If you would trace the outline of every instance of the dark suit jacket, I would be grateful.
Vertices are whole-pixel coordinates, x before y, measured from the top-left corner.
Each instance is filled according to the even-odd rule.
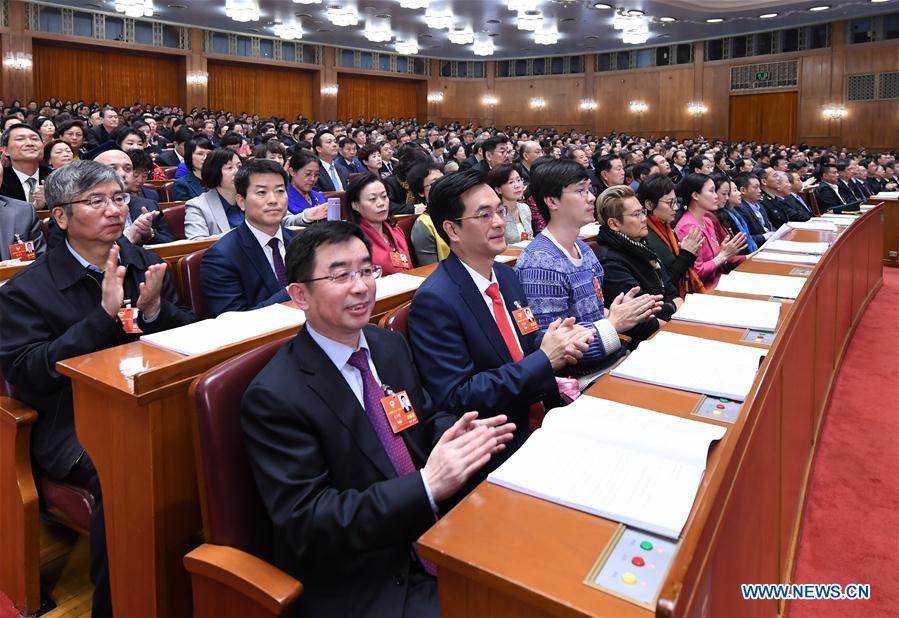
[[[464,171],[477,165],[479,161],[476,156],[475,157],[474,153],[460,163],[459,167],[459,171]]]
[[[763,191],[761,203],[770,222],[774,230],[778,229],[789,220],[787,208],[783,201],[780,197],[769,195]]]
[[[87,130],[86,141],[93,145],[99,145],[111,140],[112,139],[110,134],[102,124],[95,126]]]
[[[20,399],[37,410],[38,418],[31,435],[31,451],[40,468],[55,479],[64,478],[83,451],[75,434],[71,382],[55,370],[58,361],[136,340],[138,336],[124,333],[121,324],[101,309],[101,285],[78,262],[63,243],[43,255],[0,288],[0,366],[6,379],[17,387]],[[151,264],[161,263],[162,259],[153,253],[120,240],[120,262],[127,268],[124,283],[124,297],[136,302],[144,273]],[[157,332],[186,324],[193,320],[193,315],[176,307],[177,295],[167,272],[163,285],[161,313],[152,323],[145,323],[141,317],[138,324],[145,333]]]
[[[807,221],[812,217],[811,206],[798,198],[795,194],[791,194],[783,199],[787,207],[789,221]]]
[[[840,197],[832,187],[822,182],[815,191],[815,194],[819,210],[823,214],[829,210],[836,208],[842,209],[845,205],[844,201]]]
[[[342,156],[338,156],[335,160],[335,165],[337,165],[338,169],[342,168],[346,173],[348,179],[349,174],[362,173],[366,171],[364,167],[358,159],[359,158],[354,158],[351,166]]]
[[[159,154],[155,160],[156,164],[162,167],[177,167],[181,162],[173,148],[170,150],[164,150]]]
[[[397,164],[398,164],[398,160],[396,158],[392,158],[388,161],[382,162],[382,166],[380,170],[381,177],[392,175]]]
[[[332,180],[323,164],[319,161],[320,172],[320,176],[313,189],[320,192],[332,192],[337,191]],[[338,176],[343,184],[343,188],[345,191],[349,184],[348,171],[339,165],[335,165]]]
[[[27,197],[20,181],[14,170],[10,166],[3,169],[3,175],[2,184],[0,184],[0,195],[6,196],[14,199],[27,202]],[[54,170],[46,166],[40,164],[38,174],[40,182],[44,182],[45,178]]]
[[[0,260],[7,260],[11,258],[9,246],[16,241],[16,234],[23,241],[33,240],[35,244],[35,250],[38,255],[43,254],[47,248],[41,227],[41,223],[32,205],[27,202],[6,197],[0,196]]]
[[[159,195],[157,191],[151,187],[145,185],[141,187],[140,194],[136,197],[147,199],[156,202],[157,204],[160,202]]]
[[[174,201],[187,201],[203,194],[207,190],[203,185],[200,179],[193,172],[189,172],[176,181],[172,186],[172,196]]]
[[[668,176],[674,183],[678,183],[683,178],[683,174],[677,168],[673,163],[670,164],[671,170],[668,175]]]
[[[277,566],[302,580],[304,588],[297,607],[304,616],[402,616],[411,570],[420,570],[410,551],[414,541],[435,522],[420,473],[398,477],[375,431],[342,375],[304,328],[274,356],[245,392],[240,419],[259,491],[274,524]],[[420,422],[401,433],[415,466],[421,468],[442,433],[456,420],[452,415],[435,411],[426,391],[422,388],[410,352],[401,335],[366,325],[364,332],[380,380],[397,391],[406,389]]]
[[[201,263],[200,282],[206,308],[210,316],[214,317],[227,311],[246,311],[289,300],[286,289],[279,284],[273,270],[255,236],[245,222],[224,236],[205,252]],[[286,247],[295,235],[286,228],[281,229]]]
[[[871,195],[875,195],[881,191],[885,190],[886,182],[876,178],[877,177],[870,177],[866,179],[865,184]]]
[[[857,194],[862,195],[865,199],[870,198],[872,194],[869,189],[865,183],[856,178],[852,178],[852,183],[856,190],[857,190]]]
[[[469,410],[478,410],[482,418],[506,413],[517,428],[513,440],[503,454],[488,463],[484,474],[498,465],[524,442],[528,433],[530,404],[545,400],[554,405],[560,403],[555,377],[548,358],[539,348],[542,335],[535,332],[524,336],[513,326],[525,357],[515,364],[485,302],[459,258],[452,252],[425,281],[414,294],[408,321],[409,341],[424,384],[438,407],[458,416]],[[510,315],[516,301],[523,307],[529,303],[514,271],[504,264],[495,263],[494,272]]]
[[[155,218],[152,226],[155,232],[154,237],[144,244],[149,245],[172,242],[176,240],[175,236],[165,219],[158,203],[153,201],[132,195],[129,204],[129,210],[132,223],[142,214],[140,209],[145,208],[149,211],[161,211]],[[52,248],[63,243],[65,236],[63,232],[57,225],[55,219],[51,217],[48,227],[48,245]]]
[[[735,207],[741,215],[746,223],[750,233],[754,241],[759,246],[765,242],[765,233],[770,230],[762,226],[750,205],[745,200]],[[762,208],[762,217],[767,221],[767,217],[764,208]]]

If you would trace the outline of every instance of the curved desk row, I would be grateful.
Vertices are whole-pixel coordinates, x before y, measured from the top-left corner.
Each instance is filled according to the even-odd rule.
[[[790,583],[815,445],[833,382],[846,347],[865,308],[881,284],[881,206],[863,216],[839,236],[824,232],[792,231],[786,238],[799,241],[836,241],[809,275],[807,284],[795,302],[784,304],[776,338],[736,421],[709,454],[707,469],[676,553],[653,610],[643,608],[581,583],[619,528],[616,523],[484,482],[419,540],[420,554],[438,564],[442,614],[445,618],[503,616],[710,616],[777,615],[783,608],[775,601],[742,601],[740,583]],[[607,376],[589,388],[587,394],[688,418],[701,395]],[[740,340],[745,330],[673,321],[664,330],[747,345]],[[797,266],[748,260],[739,270],[789,276]]]

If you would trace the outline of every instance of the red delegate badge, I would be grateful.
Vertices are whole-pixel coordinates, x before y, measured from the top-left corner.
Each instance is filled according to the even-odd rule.
[[[410,264],[406,255],[393,249],[391,253],[391,263],[395,268],[408,269],[410,268]]]
[[[604,299],[602,290],[597,278],[598,277],[594,277],[593,280],[594,287],[598,297],[598,298],[601,304],[602,303]]]
[[[143,332],[139,327],[137,323],[139,312],[138,308],[127,305],[124,307],[120,308],[117,315],[122,325],[124,332],[128,334],[142,334]]]
[[[31,261],[37,258],[34,241],[22,241],[17,233],[16,238],[16,242],[9,245],[10,255],[11,259],[16,259],[24,261]]]
[[[417,416],[409,398],[405,390],[383,397],[380,401],[394,434],[396,434],[417,424],[418,420]]]
[[[526,307],[516,309],[511,313],[517,325],[521,335],[526,335],[539,330],[538,324],[529,306],[524,306]]]

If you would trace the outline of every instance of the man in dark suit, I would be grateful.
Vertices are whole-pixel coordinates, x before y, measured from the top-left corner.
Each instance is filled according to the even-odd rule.
[[[357,145],[355,141],[347,136],[339,139],[339,155],[334,161],[339,168],[343,168],[345,175],[362,173],[366,170],[357,157]]]
[[[499,134],[484,141],[482,145],[483,159],[471,167],[485,175],[493,168],[502,164],[512,164],[514,156],[514,149],[508,137],[502,134]]]
[[[293,238],[294,233],[282,226],[281,222],[287,210],[287,173],[276,161],[256,158],[247,161],[234,177],[237,204],[245,213],[245,221],[209,248],[203,257],[200,270],[200,282],[207,312],[213,317],[228,311],[246,311],[289,300],[284,262],[286,247]]]
[[[88,132],[87,141],[93,145],[98,146],[113,139],[112,135],[116,128],[118,128],[120,119],[117,111],[111,107],[104,107],[99,110],[100,124],[92,128]]]
[[[873,195],[864,181],[867,173],[864,167],[863,168],[857,161],[853,167],[853,172],[852,185],[855,190],[854,194],[864,196],[864,199],[868,199]]]
[[[761,190],[758,178],[751,174],[738,174],[734,181],[743,198],[742,202],[735,207],[746,223],[753,240],[760,247],[772,234],[774,230],[764,208],[760,203],[761,197]]]
[[[687,157],[686,152],[682,150],[677,150],[672,158],[669,176],[675,184],[679,182],[687,172],[686,173]]]
[[[782,186],[781,194],[788,208],[789,221],[808,221],[813,215],[811,207],[801,195],[802,187],[802,180],[798,173],[791,171],[785,173],[787,180]]]
[[[348,172],[336,164],[339,151],[338,140],[330,130],[322,130],[313,139],[313,148],[319,159],[320,175],[313,188],[320,192],[326,192],[345,191],[349,183]]]
[[[439,613],[433,565],[414,552],[414,541],[459,498],[465,482],[510,440],[514,427],[501,415],[479,421],[473,411],[460,418],[436,410],[422,385],[403,336],[368,324],[375,301],[375,278],[368,239],[357,226],[344,222],[324,222],[311,227],[289,247],[287,262],[290,296],[306,314],[306,325],[255,378],[243,398],[241,423],[259,492],[275,527],[276,564],[304,582],[297,610],[307,616],[436,617]],[[391,427],[382,399],[390,393],[405,394],[414,411],[413,425]]]
[[[156,164],[163,167],[176,167],[184,161],[184,154],[186,143],[193,137],[194,133],[187,126],[183,126],[175,132],[173,140],[173,150],[163,150],[157,157],[155,161]]]
[[[853,199],[847,200],[843,193],[840,192],[838,184],[839,177],[837,170],[837,165],[832,163],[822,163],[820,170],[820,182],[818,187],[815,191],[815,195],[819,210],[823,214],[828,211],[840,212],[848,205],[853,203]]]
[[[848,161],[842,160],[837,162],[836,166],[838,179],[836,185],[840,196],[847,204],[854,201],[866,199],[863,194],[855,190],[850,184],[853,176],[853,165]]]
[[[762,189],[760,204],[761,203],[774,230],[778,229],[788,221],[788,208],[779,195],[781,181],[782,179],[777,170],[771,166],[763,170],[760,174],[760,185]]]
[[[34,255],[40,255],[44,253],[47,247],[41,228],[41,224],[33,207],[26,202],[6,197],[0,195],[0,260],[11,260],[11,247],[14,243],[34,241]],[[0,175],[4,172],[0,167]]]
[[[177,296],[160,257],[121,239],[125,221],[125,189],[117,175],[108,167],[92,161],[76,161],[55,172],[46,182],[46,201],[60,227],[67,232],[68,241],[52,248],[0,288],[0,364],[4,377],[17,388],[19,398],[38,411],[38,419],[31,432],[31,454],[41,473],[55,479],[86,485],[96,497],[90,524],[91,576],[94,583],[93,616],[111,616],[102,502],[97,476],[90,458],[79,443],[75,431],[71,381],[56,371],[56,362],[136,340],[139,335],[118,318],[126,298],[138,311],[136,324],[142,332],[157,332],[190,323],[193,316],[177,308]]]
[[[394,150],[389,141],[380,142],[379,149],[382,160],[382,165],[380,172],[382,178],[393,175],[395,168],[399,160],[393,157]]]
[[[443,177],[432,186],[429,196],[429,212],[436,230],[453,251],[424,282],[413,297],[408,323],[409,340],[425,386],[439,407],[457,415],[476,408],[484,417],[505,413],[518,428],[507,452],[512,453],[527,439],[530,416],[540,417],[545,405],[559,405],[561,401],[554,371],[581,357],[593,333],[575,324],[571,317],[560,328],[541,331],[521,328],[512,318],[512,312],[529,304],[515,273],[506,265],[494,262],[495,257],[506,249],[504,234],[505,225],[499,198],[475,169]],[[502,458],[496,458],[489,467],[496,467]]]
[[[44,203],[42,183],[52,170],[48,167],[41,164],[43,157],[43,143],[39,132],[26,124],[16,124],[5,130],[0,138],[0,146],[5,148],[11,164],[6,170],[0,183],[0,194],[17,200],[29,202],[36,209],[44,209]]]

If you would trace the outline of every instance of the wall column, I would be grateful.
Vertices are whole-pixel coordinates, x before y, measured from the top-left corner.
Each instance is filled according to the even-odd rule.
[[[208,65],[204,50],[204,31],[197,28],[190,28],[191,53],[185,59],[185,69],[183,81],[185,95],[179,98],[185,102],[185,109],[189,110],[195,107],[200,109],[209,107],[208,100],[208,83],[188,83],[187,78],[195,74],[208,74]]]
[[[597,54],[585,54],[583,58],[584,66],[584,97],[599,102],[596,93],[597,78],[595,69]],[[587,123],[587,131],[595,135],[597,131],[598,124],[599,106],[596,110],[581,111]]]
[[[337,99],[340,95],[339,90],[337,96],[329,95],[325,96],[321,92],[321,87],[338,84],[338,77],[336,68],[335,47],[324,46],[322,50],[322,67],[317,73],[317,78],[313,78],[313,109],[315,113],[314,117],[319,120],[332,120],[337,118],[338,108]]]
[[[32,57],[32,40],[30,34],[26,34],[26,4],[20,0],[10,0],[8,8],[9,32],[3,35],[0,45],[2,49],[2,57],[0,61],[5,60],[8,54],[24,53]],[[4,65],[2,71],[2,91],[4,100],[8,106],[13,100],[19,99],[24,105],[35,96],[34,87],[34,71],[33,66],[25,69],[15,69]]]
[[[846,76],[846,30],[849,22],[842,21],[831,23],[831,51],[829,99],[825,104],[845,105],[845,95],[847,91]],[[848,139],[843,134],[847,122],[842,119],[826,120],[830,144],[837,144],[850,143],[854,140]],[[807,113],[823,114],[823,109],[803,110]],[[800,102],[800,114],[802,109]]]
[[[487,91],[489,94],[496,95],[495,83],[496,65],[496,61],[491,60],[485,63],[485,72]],[[487,106],[483,106],[485,110],[484,114],[487,126],[494,126],[496,123],[496,105],[491,105]],[[498,105],[505,103],[501,100]]]
[[[709,102],[705,101],[704,96],[703,78],[704,70],[704,41],[698,41],[693,44],[693,101],[698,102],[702,102],[709,109],[711,113],[724,113],[724,110],[712,110]],[[705,114],[696,114],[692,123],[693,130],[702,135],[706,135],[704,124]]]

